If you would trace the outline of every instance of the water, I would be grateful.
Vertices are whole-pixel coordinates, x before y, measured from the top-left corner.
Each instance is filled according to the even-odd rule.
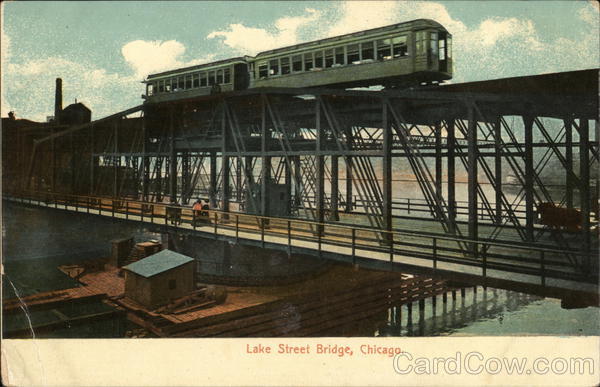
[[[600,309],[596,307],[569,310],[561,308],[561,300],[544,298],[505,290],[477,287],[477,292],[472,288],[467,288],[464,299],[458,290],[455,301],[448,292],[447,302],[443,303],[442,297],[438,295],[435,308],[431,299],[426,300],[425,307],[422,312],[416,303],[412,305],[412,313],[408,312],[408,305],[390,309],[386,318],[375,332],[375,336],[468,336],[477,335],[484,336],[525,335],[578,335],[585,336],[600,334]]]
[[[592,307],[568,310],[562,309],[559,300],[542,298],[509,291],[478,287],[476,293],[472,287],[467,289],[463,298],[458,290],[455,301],[449,292],[446,304],[439,295],[434,308],[431,298],[426,301],[424,310],[420,312],[418,303],[412,304],[412,313],[408,314],[408,305],[400,306],[360,322],[337,328],[325,334],[329,336],[449,336],[484,335],[600,335],[600,308]],[[157,234],[141,225],[97,217],[38,208],[32,208],[4,202],[3,232],[4,296],[8,298],[13,297],[12,283],[21,295],[76,286],[76,282],[65,275],[56,268],[60,264],[109,255],[110,250],[109,240],[133,235],[139,239],[158,238]],[[116,323],[110,320],[49,332],[42,337],[123,337],[125,330],[132,328],[124,320]],[[56,317],[46,311],[40,311],[31,315],[34,325]],[[21,327],[26,323],[21,316],[5,316],[5,326]],[[62,314],[71,315],[85,311],[59,310]],[[88,306],[93,309],[104,310],[100,304]]]

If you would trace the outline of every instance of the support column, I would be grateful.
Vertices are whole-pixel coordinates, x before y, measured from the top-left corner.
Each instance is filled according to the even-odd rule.
[[[170,110],[170,122],[169,131],[170,141],[169,164],[169,179],[170,187],[169,191],[170,195],[170,202],[173,203],[177,202],[177,157],[175,143],[175,133],[174,112],[172,107]]]
[[[468,205],[468,237],[474,240],[478,240],[478,202],[477,204],[478,168],[477,123],[473,106],[469,106],[468,115],[469,119],[468,124]],[[475,257],[477,254],[477,246],[472,243],[471,251]]]
[[[442,129],[440,122],[436,122],[434,130],[435,142],[435,185],[436,195],[440,203],[443,197],[442,168],[442,137],[441,133]]]
[[[339,156],[333,155],[331,157],[331,206],[330,221],[339,221],[339,206],[338,202],[339,192],[338,180],[339,176],[339,164],[338,162]]]
[[[494,123],[494,146],[495,174],[494,174],[496,190],[495,191],[495,224],[502,224],[502,161],[501,130],[501,117],[497,117]]]
[[[321,99],[319,97],[315,99],[316,112],[316,181],[315,183],[316,187],[316,196],[317,222],[323,223],[324,219],[324,157],[322,153],[323,143],[323,130],[321,126]],[[318,232],[321,232],[320,227]]]
[[[300,156],[293,156],[292,160],[293,160],[294,173],[296,178],[295,180],[294,199],[295,202],[294,205],[297,209],[303,204],[301,194],[302,196],[302,180],[301,165],[301,161]]]
[[[392,157],[391,153],[392,147],[392,132],[388,120],[388,110],[387,99],[382,99],[382,105],[383,109],[382,114],[383,142],[383,147],[382,151],[383,157],[382,163],[383,169],[382,173],[383,177],[382,183],[383,185],[383,210],[382,208],[384,230],[388,231],[392,231]],[[384,240],[391,242],[390,234],[386,234]]]
[[[565,148],[566,170],[566,204],[567,208],[573,208],[573,190],[574,186],[573,171],[573,154],[572,131],[573,133],[572,124],[572,118],[568,118],[564,120],[565,130]]]
[[[285,160],[284,182],[286,189],[286,195],[287,199],[286,206],[286,215],[290,215],[291,211],[291,207],[292,179],[292,167],[291,163],[292,163],[291,159],[288,156]]]
[[[353,211],[353,174],[352,170],[353,166],[353,156],[347,156],[346,159],[346,205],[345,212],[349,213]],[[352,127],[348,126],[346,130],[346,140],[347,148],[351,150],[353,149],[353,134]]]
[[[238,203],[241,202],[242,198],[242,159],[239,155],[236,159],[236,200]]]
[[[227,105],[223,101],[223,105],[221,121],[221,135],[222,139],[221,168],[222,169],[221,176],[221,211],[229,211],[230,190],[230,186],[229,182],[230,178],[230,156],[227,155],[229,142],[230,133],[227,129],[226,113]]]
[[[583,241],[582,250],[589,253],[591,240],[590,223],[590,185],[589,162],[589,121],[585,118],[581,118],[579,127],[580,147],[579,151],[580,155],[580,191],[581,213],[581,222]],[[585,263],[585,267],[589,270],[591,262],[589,262],[590,257],[588,256]]]
[[[257,213],[257,210],[260,203],[256,203],[252,196],[252,191],[254,182],[253,175],[253,156],[245,156],[244,168],[245,194],[245,199],[244,208],[247,213],[250,209],[247,204],[251,203],[253,213]]]
[[[117,199],[118,193],[118,164],[120,164],[120,158],[117,162],[118,144],[118,124],[116,121],[113,125],[113,134],[114,138],[113,145],[113,155],[112,159],[113,163],[113,197]]]
[[[141,167],[142,171],[142,201],[148,201],[149,183],[150,168],[149,167],[149,159],[147,155],[147,140],[146,117],[144,116],[142,123],[142,163]]]
[[[216,165],[217,161],[216,152],[214,151],[210,151],[210,160],[209,183],[209,204],[212,209],[216,208],[217,206],[216,194],[217,190],[217,169]]]
[[[191,176],[190,151],[182,151],[181,161],[182,163],[182,178],[181,201],[182,204],[188,204],[191,194],[190,189],[191,191]]]
[[[526,238],[527,241],[532,242],[534,241],[534,191],[534,175],[533,152],[533,117],[527,116],[523,117],[524,124],[525,150],[525,188],[524,186],[525,194]]]
[[[452,234],[456,233],[456,211],[455,188],[455,123],[454,119],[450,119],[447,123],[447,181],[448,211],[449,230]]]
[[[156,173],[155,180],[155,197],[157,202],[162,202],[163,198],[163,193],[162,189],[163,185],[162,171],[163,161],[163,157],[159,155],[158,154],[155,158],[155,167]]]
[[[271,177],[271,157],[267,155],[268,147],[268,140],[267,135],[270,134],[267,130],[266,119],[266,96],[262,95],[261,116],[262,117],[261,124],[261,173],[262,177],[261,184],[261,216],[269,216],[269,210],[270,192],[269,188]]]

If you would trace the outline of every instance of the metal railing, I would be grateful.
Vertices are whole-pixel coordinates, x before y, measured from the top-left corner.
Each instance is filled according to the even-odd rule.
[[[324,252],[348,255],[355,264],[358,257],[382,260],[384,256],[392,264],[413,258],[430,260],[435,271],[441,263],[456,264],[479,268],[481,276],[486,279],[488,270],[493,270],[539,276],[540,284],[544,287],[548,278],[597,283],[598,279],[590,266],[598,256],[598,251],[570,251],[540,246],[534,246],[519,242],[505,242],[482,239],[476,240],[460,237],[409,230],[398,230],[388,231],[369,227],[324,223],[307,220],[272,217],[214,210],[208,210],[208,216],[198,216],[190,207],[128,199],[118,199],[57,193],[27,191],[29,192],[6,192],[3,198],[27,204],[112,217],[211,233],[216,237],[224,234],[238,242],[242,239],[253,239],[260,242],[260,246],[271,245],[287,246],[288,251],[301,248],[315,251],[320,257]],[[568,262],[566,255],[579,257],[578,264],[574,265]],[[459,245],[471,246],[466,254]]]

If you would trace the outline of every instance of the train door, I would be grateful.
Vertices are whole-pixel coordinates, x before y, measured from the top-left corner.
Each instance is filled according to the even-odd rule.
[[[438,54],[439,72],[448,72],[448,67],[449,69],[448,62],[449,53],[448,51],[449,47],[447,42],[448,36],[447,32],[443,31],[440,31],[438,37],[439,37],[438,48]]]
[[[245,63],[239,63],[234,65],[234,90],[244,90],[248,88],[249,84],[249,80],[248,65]]]

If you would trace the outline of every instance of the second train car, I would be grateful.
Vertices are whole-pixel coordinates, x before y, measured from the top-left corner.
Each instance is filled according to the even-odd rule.
[[[452,36],[441,24],[432,20],[419,19],[413,21],[362,31],[262,52],[253,57],[245,56],[153,74],[146,79],[146,101],[150,103],[190,98],[223,92],[265,87],[280,87],[309,88],[316,87],[345,88],[381,85],[387,88],[412,86],[424,83],[439,83],[452,78]]]

